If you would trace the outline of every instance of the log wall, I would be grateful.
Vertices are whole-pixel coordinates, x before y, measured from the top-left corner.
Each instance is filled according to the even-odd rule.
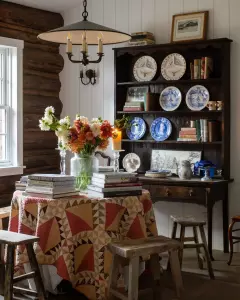
[[[62,109],[62,104],[59,98],[59,94],[61,86],[59,75],[63,68],[64,62],[62,57],[59,53],[59,45],[38,40],[37,35],[42,32],[50,30],[59,27],[63,25],[63,17],[59,14],[2,1],[0,1],[0,36],[24,40],[23,65],[23,128],[24,148],[23,157],[26,168],[24,173],[29,174],[34,172],[45,173],[59,172],[59,154],[55,149],[57,144],[57,140],[53,132],[41,132],[38,126],[38,120],[42,117],[45,107],[51,105],[53,105],[59,117]],[[20,176],[8,176],[6,177],[0,177],[0,206],[4,206],[10,202],[14,188],[15,181],[19,180]]]

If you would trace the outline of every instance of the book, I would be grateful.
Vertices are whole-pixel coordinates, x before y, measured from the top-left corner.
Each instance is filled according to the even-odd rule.
[[[213,59],[210,57],[205,57],[205,64],[204,75],[204,79],[208,79],[213,71]]]
[[[182,130],[180,130],[179,134],[183,134],[186,135],[184,134],[191,135],[196,135],[196,131]]]
[[[197,141],[197,138],[177,138],[177,141],[187,141],[188,142],[193,141]]]
[[[108,183],[92,180],[92,185],[102,188],[121,187],[134,187],[141,186],[143,185],[139,182],[131,182],[115,183]]]
[[[197,141],[201,141],[201,137],[200,124],[200,120],[196,120],[196,129]]]
[[[50,181],[54,182],[61,181],[66,181],[70,180],[71,181],[75,179],[75,177],[70,175],[51,174],[31,174],[33,175],[28,175],[28,179],[35,180]]]
[[[179,134],[179,138],[197,138],[197,135],[196,134],[190,135],[192,134]]]
[[[136,176],[138,174],[136,173],[120,172],[103,172],[101,173],[93,173],[93,178],[108,179],[120,179],[120,177],[123,181],[124,179],[125,178],[132,178]]]
[[[199,79],[202,77],[200,76],[201,70],[201,59],[194,59],[194,79]]]
[[[136,177],[130,177],[108,178],[100,178],[92,177],[92,183],[95,184],[115,184],[130,183],[134,183],[138,182],[138,178]]]
[[[110,192],[106,192],[102,193],[94,191],[88,190],[88,197],[97,197],[101,198],[114,197],[122,197],[133,196],[137,196],[142,195],[142,190],[134,191],[126,191]]]
[[[194,64],[192,63],[190,63],[190,69],[191,79],[194,79]]]
[[[183,127],[182,126],[181,131],[187,131],[191,132],[196,133],[196,128],[194,127]]]
[[[125,107],[124,106],[123,111],[143,111],[143,108],[141,107]]]
[[[201,63],[201,79],[204,79],[205,69],[205,59],[207,58],[203,57],[202,56]]]
[[[139,41],[133,42],[129,41],[129,45],[134,46],[139,46],[150,45],[155,44],[155,41],[150,42],[148,41]]]
[[[154,38],[154,34],[150,32],[146,31],[141,31],[139,32],[135,32],[131,33],[131,36],[134,36],[132,37],[142,35],[153,36]]]
[[[99,166],[98,169],[99,172],[113,172],[114,171],[114,167],[112,166]]]
[[[88,188],[88,190],[104,193],[105,192],[112,192],[129,191],[135,191],[142,190],[142,185],[136,186],[123,187],[119,187],[113,186],[115,187],[109,187],[103,188],[93,185],[89,185]]]
[[[50,188],[52,187],[31,186],[27,186],[26,188],[26,192],[31,192],[35,193],[41,192],[39,193],[56,194],[65,193],[74,192],[75,190],[75,186],[65,187],[58,187]]]
[[[75,184],[75,179],[73,180],[55,182],[51,181],[36,180],[28,179],[27,184],[29,186],[35,186],[50,187],[52,188],[62,186],[74,186]]]
[[[15,190],[24,191],[25,191],[27,184],[25,183],[21,183],[20,181],[16,181],[15,184]]]
[[[54,199],[66,197],[70,196],[74,196],[79,195],[79,191],[74,191],[76,192],[72,192],[61,194],[49,194],[41,193],[25,192],[24,191],[23,196],[34,197],[41,198]]]
[[[144,103],[141,101],[126,101],[124,106],[127,107],[142,107]]]
[[[203,142],[208,142],[208,123],[206,119],[204,119],[203,122]]]

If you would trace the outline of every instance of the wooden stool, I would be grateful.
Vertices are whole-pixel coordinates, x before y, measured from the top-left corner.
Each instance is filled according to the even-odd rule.
[[[182,279],[178,255],[178,251],[180,248],[180,243],[171,239],[161,236],[156,237],[134,240],[126,240],[114,242],[108,245],[108,248],[113,255],[113,260],[110,273],[108,294],[110,299],[113,296],[125,300],[138,300],[138,294],[147,290],[139,291],[138,288],[140,257],[146,257],[150,256],[150,268],[154,279],[153,288],[154,298],[158,300],[157,291],[158,290],[157,283],[160,279],[160,269],[159,254],[165,252],[169,252],[171,269],[176,288],[177,296],[180,297],[183,287]],[[120,266],[129,265],[129,274],[128,293],[124,294],[117,290],[117,282]]]
[[[240,229],[233,229],[235,223],[240,223],[240,216],[234,216],[230,225],[229,226],[228,235],[229,239],[230,251],[230,255],[228,263],[228,265],[230,265],[232,261],[233,253],[233,245],[240,242],[240,237],[234,236],[233,237],[233,232],[239,231]]]
[[[3,219],[8,218],[9,218],[11,209],[11,206],[6,207],[0,208],[0,230],[4,229],[3,228]]]
[[[0,245],[7,245],[7,253],[5,274],[4,291],[4,300],[23,299],[27,298],[14,297],[13,294],[24,294],[32,296],[38,296],[38,299],[45,300],[46,298],[44,287],[41,276],[39,268],[34,251],[33,247],[33,243],[39,241],[38,237],[6,231],[0,230]],[[33,272],[18,276],[14,278],[14,259],[16,246],[21,244],[25,244],[29,258],[29,261]],[[36,285],[37,291],[13,286],[13,284],[26,279],[31,279],[29,278],[33,278]]]
[[[176,239],[180,241],[181,245],[182,246],[180,251],[179,252],[179,256],[180,266],[182,266],[183,253],[183,249],[186,248],[196,248],[196,251],[198,259],[198,264],[200,269],[203,269],[203,263],[204,257],[199,248],[203,248],[205,252],[205,257],[207,262],[207,266],[210,278],[213,279],[215,278],[212,266],[212,264],[207,245],[207,242],[204,230],[204,225],[206,225],[206,221],[198,221],[196,220],[192,217],[181,217],[171,216],[172,220],[173,220],[172,239]],[[186,227],[192,227],[193,231],[193,237],[185,237],[185,231]],[[178,223],[180,226],[180,238],[176,237]],[[202,243],[199,243],[197,228],[199,228],[200,233],[202,241]],[[193,243],[195,244],[186,244],[183,242],[189,242],[191,241],[195,242]]]

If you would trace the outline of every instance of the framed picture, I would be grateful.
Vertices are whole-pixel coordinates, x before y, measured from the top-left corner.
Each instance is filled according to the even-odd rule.
[[[129,87],[127,93],[127,97],[126,102],[142,102],[144,103],[146,99],[146,96],[149,90],[149,87],[147,86],[141,86],[137,87]]]
[[[171,42],[178,42],[196,40],[202,40],[206,39],[207,30],[208,16],[208,11],[203,11],[201,12],[197,12],[184,14],[174,15],[173,18],[172,23],[172,27]]]
[[[182,160],[190,160],[192,171],[196,162],[201,160],[202,152],[200,151],[188,151],[166,150],[152,150],[151,161],[151,170],[168,170],[172,172],[174,174],[178,174],[178,169]]]

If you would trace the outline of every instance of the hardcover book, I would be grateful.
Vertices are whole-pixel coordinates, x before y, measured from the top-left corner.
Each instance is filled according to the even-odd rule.
[[[88,190],[88,196],[91,197],[107,198],[108,197],[120,197],[135,196],[142,195],[142,190],[136,191],[126,191],[110,192],[106,192],[102,193],[94,191],[92,191]]]
[[[28,175],[28,179],[34,180],[47,181],[57,182],[58,181],[71,181],[75,179],[75,177],[73,176],[68,175],[52,174],[31,174],[33,175]]]

